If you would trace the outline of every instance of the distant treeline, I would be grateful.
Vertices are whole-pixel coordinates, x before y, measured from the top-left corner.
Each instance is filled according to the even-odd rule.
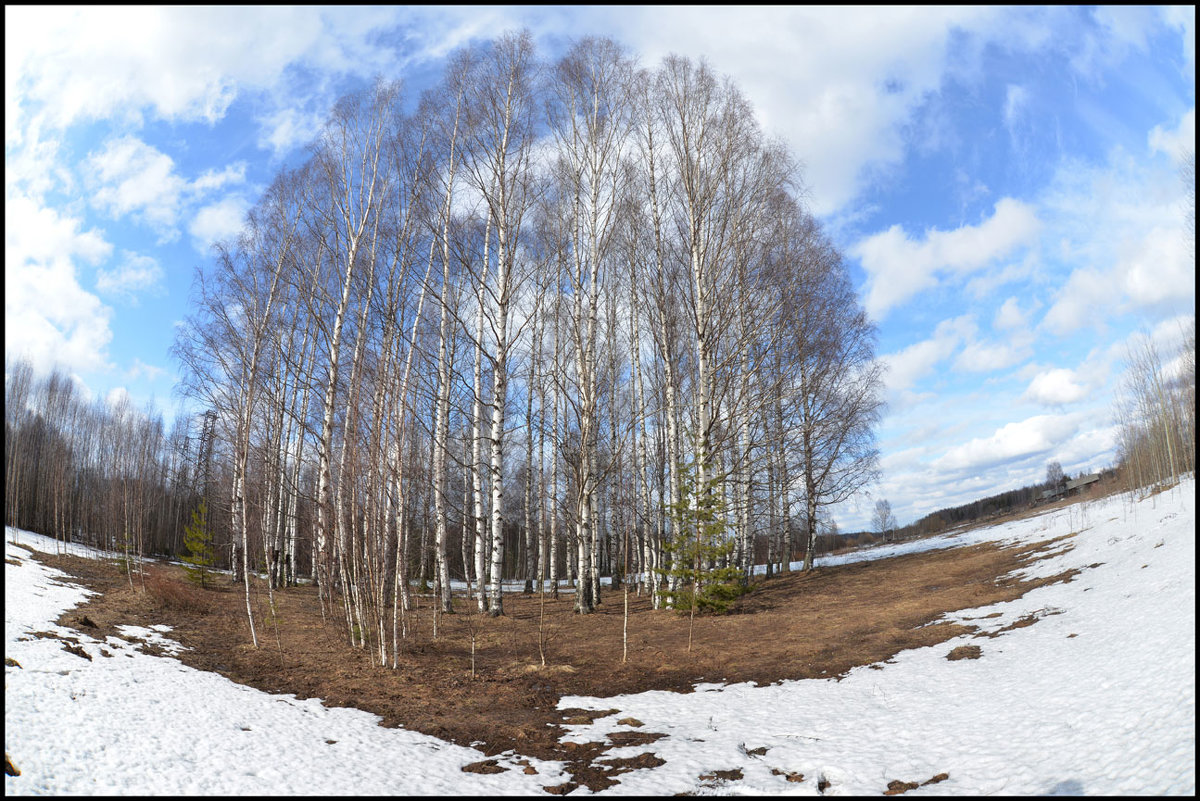
[[[900,529],[897,534],[902,538],[925,536],[940,532],[964,523],[970,523],[1006,515],[1027,509],[1042,501],[1042,493],[1054,487],[1054,481],[1045,481],[1004,492],[955,507],[938,510]],[[1100,471],[1100,482],[1102,486],[1114,480],[1118,473],[1115,467]]]
[[[1057,483],[1064,487],[1068,476],[1064,475],[1058,482],[1049,480],[1006,491],[958,506],[937,510],[907,525],[898,528],[887,539],[902,540],[934,535],[963,524],[993,519],[1028,509],[1043,501],[1043,492],[1054,488]],[[879,532],[863,531],[842,536],[838,545],[830,544],[829,550],[857,547],[885,541],[885,537]],[[1115,467],[1100,471],[1100,486],[1109,486],[1120,477],[1120,469]],[[824,552],[826,548],[820,548],[818,552]]]

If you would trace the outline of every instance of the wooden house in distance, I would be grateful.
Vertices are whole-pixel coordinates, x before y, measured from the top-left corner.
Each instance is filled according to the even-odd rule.
[[[1101,477],[1100,472],[1091,474],[1081,475],[1060,485],[1041,491],[1038,497],[1038,503],[1050,502],[1082,492],[1086,488],[1099,481]]]
[[[1077,494],[1090,485],[1099,481],[1101,477],[1099,473],[1091,473],[1093,474],[1082,475],[1074,479],[1067,482],[1065,492],[1066,495]]]
[[[1066,492],[1065,486],[1056,486],[1049,489],[1044,490],[1040,493],[1039,502],[1047,502],[1055,500],[1064,496]]]

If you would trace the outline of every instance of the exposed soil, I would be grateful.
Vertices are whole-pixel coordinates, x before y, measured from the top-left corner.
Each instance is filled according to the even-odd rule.
[[[573,614],[570,595],[544,598],[545,667],[540,663],[538,641],[543,598],[518,594],[504,596],[504,617],[492,618],[474,612],[465,599],[456,599],[457,614],[440,616],[436,641],[430,598],[422,597],[396,670],[373,663],[368,652],[351,647],[340,622],[323,623],[314,588],[306,586],[277,591],[278,629],[268,623],[266,587],[253,586],[260,648],[251,645],[243,587],[225,584],[199,593],[211,611],[203,614],[164,606],[154,594],[133,588],[115,563],[64,556],[40,557],[103,594],[64,615],[60,622],[101,638],[122,624],[172,625],[171,636],[190,649],[178,657],[185,663],[266,691],[322,698],[327,705],[353,707],[380,715],[385,726],[400,726],[480,749],[490,757],[512,749],[518,754],[566,762],[574,780],[546,790],[561,795],[582,784],[594,790],[616,784],[620,773],[660,763],[650,753],[631,760],[604,760],[604,752],[616,745],[648,744],[662,735],[646,731],[624,732],[604,743],[560,744],[561,724],[585,722],[612,712],[556,709],[563,695],[608,696],[652,690],[688,692],[700,681],[773,683],[785,679],[841,676],[855,666],[878,665],[904,649],[934,645],[973,629],[936,620],[947,613],[1016,598],[1036,586],[1072,579],[1074,572],[1025,582],[1005,576],[1064,545],[1057,541],[1017,548],[985,544],[786,574],[761,582],[724,617],[697,617],[689,653],[689,618],[672,612],[651,610],[648,599],[629,593],[628,658],[622,662],[623,589],[604,593],[598,612],[585,617]],[[161,581],[185,583],[179,568],[151,563],[147,569]],[[487,759],[466,769],[483,772],[504,768]],[[475,631],[474,676],[470,632]]]

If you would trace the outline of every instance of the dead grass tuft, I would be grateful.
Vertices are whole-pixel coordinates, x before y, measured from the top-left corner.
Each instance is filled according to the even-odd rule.
[[[207,615],[213,606],[203,591],[179,579],[168,577],[157,571],[148,571],[145,577],[145,586],[148,594],[161,608],[189,614]]]
[[[951,661],[955,661],[965,659],[977,659],[981,657],[981,648],[976,645],[963,645],[953,649],[947,654],[946,658]]]

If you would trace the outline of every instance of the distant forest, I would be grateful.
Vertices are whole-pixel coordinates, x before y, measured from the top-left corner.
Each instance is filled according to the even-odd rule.
[[[1043,492],[1056,489],[1056,481],[1048,480],[1043,482],[1013,489],[955,507],[945,508],[929,514],[897,530],[897,538],[903,539],[934,534],[967,523],[975,523],[1025,510],[1047,501],[1043,496]],[[1119,472],[1114,466],[1099,472],[1100,491],[1111,489],[1119,477]],[[1090,486],[1081,490],[1090,494],[1094,489]],[[1059,497],[1067,497],[1064,489]],[[1067,477],[1063,476],[1063,485]]]

